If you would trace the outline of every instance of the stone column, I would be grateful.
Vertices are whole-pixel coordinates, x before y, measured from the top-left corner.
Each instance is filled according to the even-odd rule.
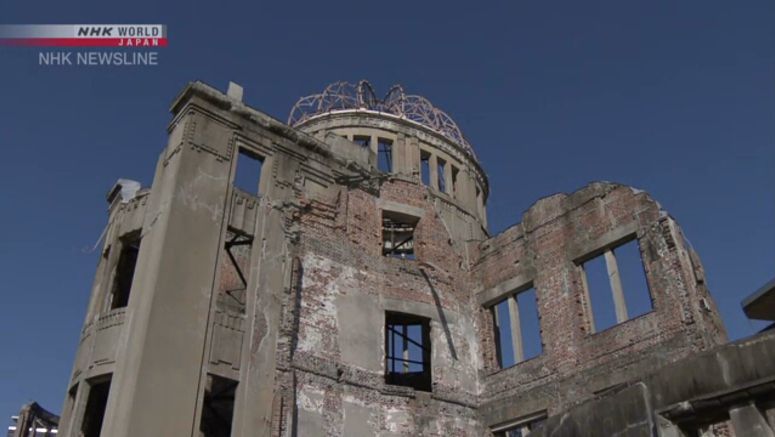
[[[435,154],[431,154],[429,161],[430,173],[430,185],[434,190],[439,190],[438,181],[438,163],[437,158]]]

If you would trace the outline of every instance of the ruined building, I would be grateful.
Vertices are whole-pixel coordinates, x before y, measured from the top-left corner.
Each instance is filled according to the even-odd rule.
[[[92,437],[169,436],[468,436],[581,435],[674,436],[717,435],[772,436],[773,337],[768,334],[725,346],[725,332],[706,286],[702,265],[674,219],[644,191],[612,183],[592,183],[571,194],[556,194],[536,201],[513,226],[493,237],[487,233],[488,180],[474,150],[453,120],[425,99],[395,87],[379,99],[368,84],[337,83],[296,103],[286,124],[242,103],[242,88],[231,83],[226,94],[199,82],[188,85],[173,102],[168,144],[159,157],[152,187],[121,179],[108,196],[109,214],[104,243],[59,428],[59,435]]]

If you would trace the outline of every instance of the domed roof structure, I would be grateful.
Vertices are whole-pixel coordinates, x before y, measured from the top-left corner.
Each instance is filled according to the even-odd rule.
[[[300,98],[291,110],[288,121],[289,125],[294,127],[302,124],[306,121],[324,114],[338,112],[357,110],[368,110],[390,115],[416,123],[428,128],[460,146],[464,152],[476,159],[473,149],[454,120],[442,110],[433,106],[430,101],[419,95],[406,94],[400,85],[393,85],[383,99],[379,99],[376,95],[372,86],[365,79],[355,84],[343,81],[333,83],[329,85],[320,93],[307,96]]]

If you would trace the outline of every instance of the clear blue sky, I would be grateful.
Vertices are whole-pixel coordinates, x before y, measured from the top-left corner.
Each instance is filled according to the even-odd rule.
[[[186,82],[197,79],[224,89],[229,79],[244,85],[246,102],[283,120],[297,97],[320,90],[330,81],[369,79],[381,93],[397,82],[451,113],[472,142],[490,178],[492,193],[488,209],[494,233],[520,220],[522,212],[541,197],[558,192],[570,192],[594,180],[617,180],[649,191],[678,220],[705,263],[711,289],[733,338],[744,337],[763,325],[747,322],[740,309],[740,300],[775,275],[775,26],[775,4],[771,1],[621,1],[419,2],[415,1],[365,2],[162,2],[151,0],[126,2],[41,0],[0,4],[2,23],[167,23],[171,46],[160,51],[160,66],[153,68],[38,67],[36,49],[0,48],[0,161],[2,313],[0,328],[4,334],[0,364],[0,424],[23,403],[34,400],[57,412],[61,408],[97,260],[96,254],[84,251],[95,243],[106,222],[105,193],[119,176],[150,183],[157,156],[164,145],[169,104]]]

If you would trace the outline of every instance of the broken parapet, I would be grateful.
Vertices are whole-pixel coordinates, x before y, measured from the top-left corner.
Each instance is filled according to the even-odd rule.
[[[13,424],[9,426],[9,437],[26,437],[30,436],[41,437],[54,437],[58,435],[58,426],[60,417],[57,415],[48,411],[35,402],[23,406],[20,411]]]
[[[135,198],[137,194],[141,189],[141,184],[136,181],[128,179],[118,179],[107,195],[106,199],[110,205],[119,195],[122,203],[126,203]]]

